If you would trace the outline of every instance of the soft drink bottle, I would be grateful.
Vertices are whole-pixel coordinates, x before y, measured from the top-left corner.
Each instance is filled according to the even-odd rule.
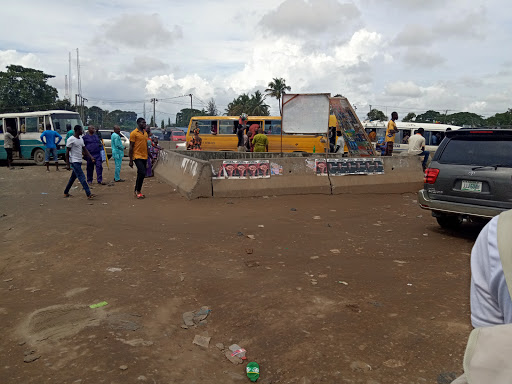
[[[251,382],[256,382],[259,377],[260,372],[259,367],[259,365],[255,362],[251,362],[247,364],[246,369],[246,373]]]

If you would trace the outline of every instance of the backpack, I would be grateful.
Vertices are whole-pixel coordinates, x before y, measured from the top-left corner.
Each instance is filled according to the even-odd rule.
[[[469,337],[464,357],[463,365],[465,373],[454,381],[451,384],[508,384],[512,383],[512,364],[509,359],[512,355],[512,324],[505,324],[503,325],[477,328],[472,331]],[[499,214],[497,231],[498,249],[508,289],[512,298],[512,210]]]

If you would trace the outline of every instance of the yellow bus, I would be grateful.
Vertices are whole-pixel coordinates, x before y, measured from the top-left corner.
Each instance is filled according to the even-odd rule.
[[[238,139],[236,133],[237,127],[239,120],[239,116],[197,116],[190,119],[186,138],[188,143],[192,139],[193,135],[193,131],[197,124],[200,131],[199,135],[202,139],[202,151],[237,151],[237,145]],[[324,152],[327,145],[321,135],[299,135],[282,133],[282,152],[315,152],[320,153]],[[257,124],[262,127],[269,140],[269,152],[281,152],[281,117],[277,116],[248,116],[247,128],[253,124]]]

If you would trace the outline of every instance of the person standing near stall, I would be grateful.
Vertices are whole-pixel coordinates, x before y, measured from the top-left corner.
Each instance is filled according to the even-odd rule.
[[[112,133],[111,138],[112,157],[114,158],[115,166],[115,173],[114,182],[123,182],[126,180],[121,179],[120,176],[121,168],[122,164],[122,160],[124,156],[124,146],[122,143],[120,135],[120,128],[117,124],[114,127],[114,133]]]

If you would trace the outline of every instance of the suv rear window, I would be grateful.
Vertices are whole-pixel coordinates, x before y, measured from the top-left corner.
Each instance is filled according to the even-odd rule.
[[[441,163],[466,165],[489,166],[494,166],[498,165],[504,167],[512,167],[512,138],[497,135],[492,137],[468,136],[455,137],[448,142],[438,160]]]

